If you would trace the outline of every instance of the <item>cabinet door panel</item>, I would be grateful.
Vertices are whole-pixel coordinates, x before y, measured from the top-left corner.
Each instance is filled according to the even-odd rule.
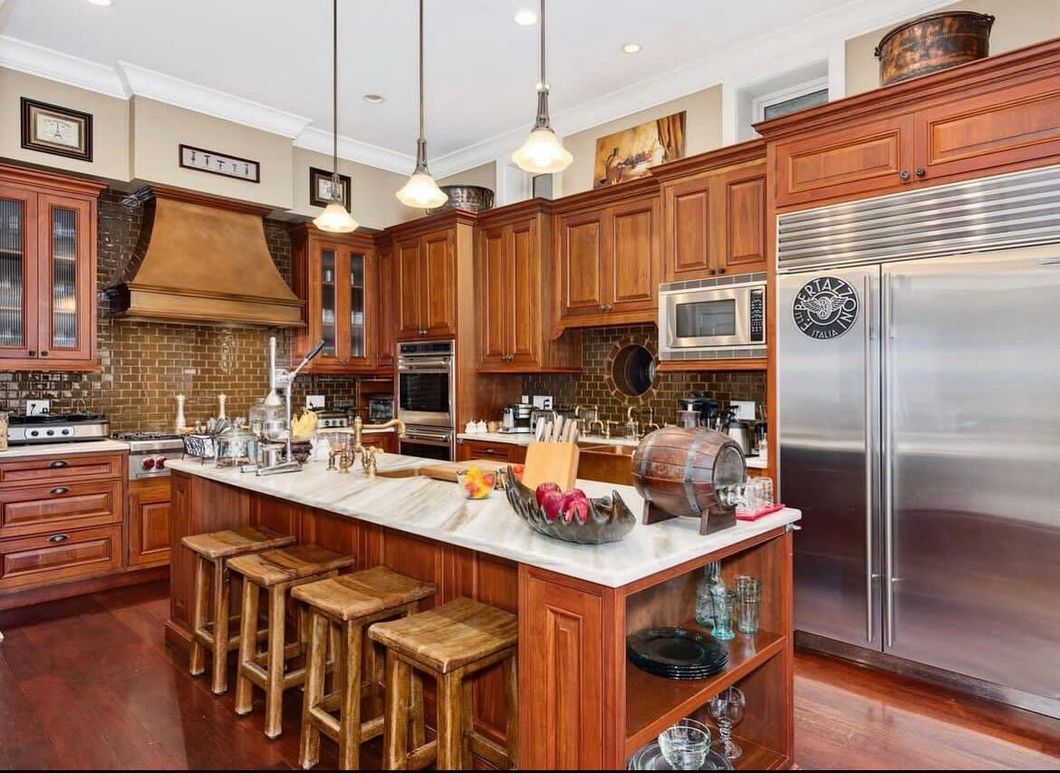
[[[452,335],[455,330],[455,247],[452,233],[448,230],[423,236],[422,246],[424,273],[422,281],[421,297],[425,297],[422,310],[423,325],[429,335]]]
[[[347,250],[344,265],[346,276],[343,289],[347,296],[344,311],[343,324],[339,327],[344,337],[344,351],[348,364],[354,367],[364,368],[370,366],[372,353],[371,340],[369,336],[371,326],[369,313],[371,306],[367,290],[374,264],[370,253],[363,250]]]
[[[604,216],[602,212],[595,212],[560,217],[558,236],[563,287],[563,316],[590,315],[600,314],[605,297],[603,284],[604,255],[606,250],[605,239]]]
[[[508,353],[515,364],[528,365],[540,362],[539,346],[541,321],[540,314],[540,263],[542,259],[536,221],[531,220],[513,224],[510,231],[510,251],[514,302],[510,304],[511,336]]]
[[[394,336],[396,320],[395,310],[396,302],[394,295],[394,262],[392,250],[388,246],[379,253],[377,262],[378,280],[377,327],[377,364],[384,368],[392,367],[395,359],[395,349]]]
[[[395,267],[397,271],[397,333],[404,336],[418,336],[424,327],[421,312],[421,296],[423,292],[424,273],[422,267],[420,244],[418,238],[397,243],[397,261]]]
[[[122,561],[121,525],[115,525],[54,534],[4,540],[0,540],[0,591],[33,586],[39,586],[113,572],[120,569]]]
[[[704,175],[695,179],[684,181],[666,186],[663,193],[665,220],[664,274],[666,282],[702,278],[708,275],[710,267],[711,210],[711,176]]]
[[[0,358],[23,360],[37,355],[37,230],[37,196],[31,192],[15,186],[0,185]]]
[[[840,198],[868,192],[896,190],[913,179],[913,120],[911,115],[901,115],[855,126],[850,128],[824,132],[778,144],[776,150],[776,205],[780,207],[835,197]],[[904,171],[908,173],[909,179],[904,182],[899,175]]]
[[[170,539],[170,478],[160,478],[148,481],[136,481],[131,483],[128,497],[127,564],[131,566],[163,565],[169,563]]]
[[[94,295],[94,268],[90,241],[94,232],[92,208],[88,202],[80,199],[41,195],[38,199],[39,227],[38,252],[38,356],[43,360],[88,360],[93,356],[92,347]]]
[[[658,201],[654,197],[649,200],[632,202],[614,207],[612,211],[612,248],[609,266],[610,283],[612,290],[610,304],[614,307],[608,311],[630,311],[655,308],[657,304],[658,226]]]
[[[511,330],[514,324],[512,320],[513,280],[509,246],[511,232],[509,228],[497,227],[484,230],[480,235],[475,279],[478,289],[477,294],[480,300],[479,312],[480,344],[480,364],[494,365],[503,364],[511,346]]]
[[[764,163],[748,169],[741,169],[723,173],[717,177],[721,191],[720,214],[724,221],[718,229],[718,235],[721,241],[716,268],[720,273],[736,273],[766,270],[766,186],[765,167]]]
[[[311,240],[310,245],[309,289],[311,296],[308,306],[310,310],[308,321],[309,335],[306,347],[312,347],[320,339],[326,344],[313,364],[318,367],[327,366],[338,367],[341,363],[340,340],[338,334],[339,307],[340,263],[341,245]]]

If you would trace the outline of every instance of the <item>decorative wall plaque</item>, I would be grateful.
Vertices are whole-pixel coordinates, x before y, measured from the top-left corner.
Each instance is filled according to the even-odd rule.
[[[794,299],[792,307],[793,320],[801,332],[809,337],[820,340],[831,340],[844,334],[856,321],[859,309],[859,301],[855,289],[844,280],[829,276],[823,276],[812,279],[804,284]]]
[[[179,167],[215,174],[254,183],[260,183],[260,166],[259,162],[230,155],[186,145],[179,144]]]

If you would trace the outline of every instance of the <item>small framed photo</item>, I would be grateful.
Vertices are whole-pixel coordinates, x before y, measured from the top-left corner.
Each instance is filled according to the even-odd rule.
[[[312,167],[309,171],[310,175],[310,204],[314,206],[325,207],[336,199],[334,188],[333,174],[329,171]],[[349,176],[339,174],[339,181],[341,188],[341,201],[348,211],[350,207],[350,198],[351,180]]]
[[[88,162],[92,162],[92,114],[21,97],[21,148],[74,158]]]

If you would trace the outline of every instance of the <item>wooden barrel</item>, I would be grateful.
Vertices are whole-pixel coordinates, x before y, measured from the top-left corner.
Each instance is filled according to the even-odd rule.
[[[883,37],[874,53],[880,62],[880,85],[884,86],[986,57],[989,53],[989,36],[995,16],[973,12],[953,11],[926,15],[894,28]]]
[[[701,518],[703,514],[715,509],[733,509],[716,499],[715,487],[742,483],[747,472],[742,449],[727,435],[713,430],[667,427],[651,433],[643,439],[633,455],[633,480],[638,493],[654,507],[670,515]]]

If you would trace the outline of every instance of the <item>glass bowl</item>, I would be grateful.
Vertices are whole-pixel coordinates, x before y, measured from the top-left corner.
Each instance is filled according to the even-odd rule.
[[[486,472],[476,467],[456,471],[457,483],[465,498],[472,500],[480,500],[489,497],[497,481],[496,471]]]
[[[693,719],[685,718],[660,733],[657,739],[663,756],[673,769],[696,770],[702,768],[711,746],[711,736],[708,727]]]

